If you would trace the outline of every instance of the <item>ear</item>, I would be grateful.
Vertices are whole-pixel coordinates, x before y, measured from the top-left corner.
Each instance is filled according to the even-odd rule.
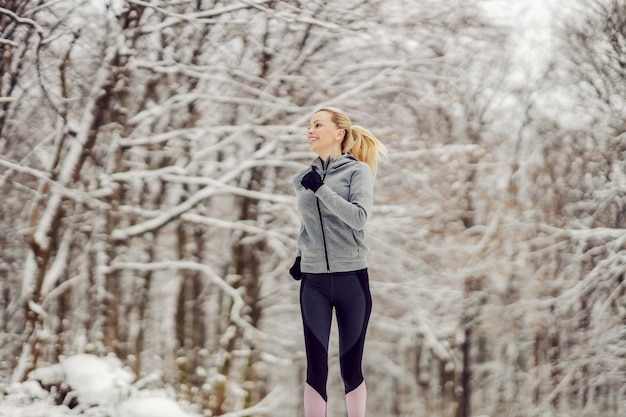
[[[345,136],[346,132],[346,130],[344,129],[338,129],[337,132],[335,139],[336,140],[343,140]]]

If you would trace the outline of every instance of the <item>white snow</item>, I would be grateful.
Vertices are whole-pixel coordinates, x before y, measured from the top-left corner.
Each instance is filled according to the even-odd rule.
[[[123,369],[119,360],[111,358],[102,359],[93,355],[81,354],[64,359],[61,363],[67,384],[73,389],[77,396],[79,403],[90,405],[99,405],[118,400],[123,395],[129,391],[130,384],[134,376]]]
[[[81,415],[93,417],[192,417],[192,415],[184,411],[176,402],[161,391],[142,390],[141,397],[131,384],[135,376],[123,367],[119,359],[112,357],[101,358],[91,354],[79,354],[63,359],[60,364],[39,368],[30,373],[30,379],[22,383],[0,384],[0,417],[63,417],[76,416],[78,411]],[[66,404],[71,397],[77,399],[80,405],[72,410],[65,405],[57,405],[52,394],[41,386],[65,386],[72,390],[66,399]]]
[[[190,417],[190,415],[183,411],[177,403],[170,399],[163,397],[154,396],[150,397],[141,397],[129,399],[121,403],[116,411],[116,417]]]

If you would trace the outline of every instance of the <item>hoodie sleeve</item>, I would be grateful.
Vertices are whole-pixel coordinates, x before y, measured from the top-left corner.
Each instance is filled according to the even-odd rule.
[[[301,250],[299,246],[300,245],[297,245],[296,250],[296,258],[302,256]],[[299,231],[299,235],[303,233],[302,232],[304,228],[304,224],[301,224]]]
[[[326,206],[327,208],[348,225],[356,230],[361,230],[365,228],[367,218],[371,210],[373,203],[373,182],[370,168],[367,164],[359,163],[359,169],[355,170],[351,177],[349,195],[347,200],[340,196],[327,185],[322,185],[315,194]]]

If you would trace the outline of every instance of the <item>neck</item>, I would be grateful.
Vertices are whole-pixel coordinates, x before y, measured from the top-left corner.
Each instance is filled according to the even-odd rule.
[[[335,151],[333,152],[324,153],[322,154],[318,154],[322,161],[325,162],[331,157],[335,159],[341,157],[342,154],[341,151]]]

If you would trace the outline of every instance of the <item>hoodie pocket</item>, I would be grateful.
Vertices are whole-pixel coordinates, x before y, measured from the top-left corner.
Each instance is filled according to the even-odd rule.
[[[334,259],[344,259],[349,260],[358,258],[360,253],[358,241],[355,237],[354,233],[351,228],[339,228],[335,227],[327,230],[328,245],[329,251],[329,256]]]

